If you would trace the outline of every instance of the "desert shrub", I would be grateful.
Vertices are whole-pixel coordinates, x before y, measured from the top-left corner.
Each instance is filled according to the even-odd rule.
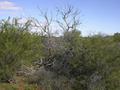
[[[35,33],[33,33],[29,31],[30,23],[32,21],[28,20],[25,24],[22,25],[17,22],[17,19],[16,19],[11,22],[11,20],[9,19],[7,20],[2,20],[0,23],[0,82],[6,82],[11,78],[13,78],[17,70],[19,70],[23,64],[29,66],[31,65],[34,60],[36,60],[41,57],[42,53],[41,54],[42,48],[41,39],[39,35]]]

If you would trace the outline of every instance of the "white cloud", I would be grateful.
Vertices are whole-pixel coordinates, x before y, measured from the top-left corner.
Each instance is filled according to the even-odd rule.
[[[21,18],[23,19],[19,19],[18,21],[21,25],[22,24],[26,23],[28,19],[26,18]]]
[[[22,10],[22,8],[16,5],[15,4],[15,3],[8,1],[0,1],[0,10]]]

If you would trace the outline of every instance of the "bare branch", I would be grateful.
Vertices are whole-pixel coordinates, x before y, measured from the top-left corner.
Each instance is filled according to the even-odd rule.
[[[79,17],[80,12],[77,11],[79,10],[74,10],[74,8],[70,6],[69,5],[66,9],[66,6],[63,10],[57,9],[57,11],[60,15],[62,20],[58,20],[60,19],[56,20],[56,21],[60,27],[61,28],[63,29],[61,30],[68,31],[74,30],[80,25],[80,21],[78,15]]]

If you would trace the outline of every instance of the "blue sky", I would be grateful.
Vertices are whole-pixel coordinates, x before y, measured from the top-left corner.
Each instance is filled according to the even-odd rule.
[[[99,32],[107,34],[112,34],[116,32],[120,32],[120,0],[0,0],[0,19],[7,18],[8,16],[17,17],[28,17],[30,16],[35,17],[39,19],[39,10],[37,8],[38,5],[41,9],[42,10],[46,10],[51,11],[54,15],[54,12],[56,8],[57,7],[61,8],[68,4],[73,6],[79,10],[81,11],[81,23],[82,21],[81,30],[83,35],[87,35],[91,33],[95,33]]]

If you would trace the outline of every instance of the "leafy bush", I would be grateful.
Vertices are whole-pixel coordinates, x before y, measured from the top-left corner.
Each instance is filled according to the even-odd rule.
[[[42,49],[41,51],[42,44],[41,43],[41,39],[39,35],[35,33],[31,33],[29,30],[28,22],[29,23],[30,23],[29,19],[25,24],[24,23],[21,27],[19,23],[18,25],[16,18],[14,22],[14,18],[12,23],[11,23],[9,19],[8,20],[4,20],[0,22],[0,82],[5,82],[7,81],[14,76],[17,70],[20,69],[21,65],[25,64],[30,65],[35,60],[36,60],[41,57],[42,53],[41,54]]]

